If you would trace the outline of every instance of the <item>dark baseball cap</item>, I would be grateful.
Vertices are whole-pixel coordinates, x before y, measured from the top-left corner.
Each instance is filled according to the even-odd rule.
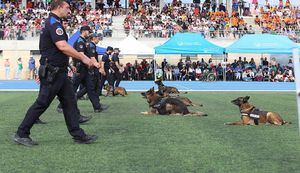
[[[88,26],[83,26],[80,28],[80,32],[85,31],[91,31],[91,28]]]
[[[109,46],[108,46],[106,50],[107,51],[113,51],[113,47]]]
[[[118,48],[114,48],[114,51],[116,51],[120,52],[120,49]]]

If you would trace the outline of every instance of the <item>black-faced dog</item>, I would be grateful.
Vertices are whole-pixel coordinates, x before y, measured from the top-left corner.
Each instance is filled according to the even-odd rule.
[[[178,94],[180,93],[176,87],[167,86],[166,87],[163,83],[161,78],[160,78],[156,80],[155,83],[156,84],[158,85],[158,94],[165,97],[168,96],[170,95],[168,94]]]
[[[108,96],[111,92],[113,96],[119,95],[124,96],[128,95],[126,89],[122,87],[115,87],[113,91],[112,88],[109,84],[105,84],[104,87],[104,88],[106,91],[106,96]]]
[[[178,96],[174,96],[166,95],[168,96],[164,95],[160,95],[158,91],[154,92],[163,98],[175,98],[180,100],[187,106],[197,106],[201,107],[204,105],[200,104],[196,104],[192,102],[189,98],[177,95]],[[145,99],[146,97],[146,92],[142,92],[141,94]]]
[[[262,111],[256,108],[248,102],[250,96],[245,96],[247,97],[239,97],[236,99],[231,101],[231,102],[239,107],[241,115],[241,120],[235,122],[225,123],[225,125],[254,125],[265,124],[269,123],[270,124],[279,125],[290,124],[290,122],[288,122],[284,121],[278,113],[274,112],[266,111]]]
[[[142,93],[141,93],[147,100],[148,103],[150,108],[150,111],[146,112],[141,112],[142,114],[149,115],[153,115],[157,114],[164,115],[168,115],[172,114],[174,115],[193,116],[206,116],[208,115],[202,112],[190,112],[187,108],[187,107],[180,99],[172,97],[168,97],[164,98],[158,94],[154,91],[154,87],[153,87],[146,92]]]

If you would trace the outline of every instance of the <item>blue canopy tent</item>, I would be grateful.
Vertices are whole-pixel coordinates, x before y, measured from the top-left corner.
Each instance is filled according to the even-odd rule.
[[[155,47],[155,54],[223,54],[224,52],[224,48],[217,46],[203,38],[200,34],[194,33],[177,33],[170,39],[162,45],[160,46]]]
[[[246,35],[225,49],[226,54],[227,53],[245,53],[266,54],[292,54],[292,49],[295,48],[299,48],[299,46],[288,38],[288,37],[280,35],[262,34],[255,34],[253,35]]]
[[[68,43],[69,44],[72,46],[74,45],[75,41],[79,38],[80,34],[80,32],[78,31],[75,33],[69,38]],[[96,50],[99,55],[103,55],[106,51],[106,49],[98,46],[97,45]]]

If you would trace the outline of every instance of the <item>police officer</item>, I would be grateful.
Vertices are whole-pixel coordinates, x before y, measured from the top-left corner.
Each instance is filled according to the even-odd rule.
[[[81,61],[74,58],[73,59],[73,65],[70,67],[75,70],[75,76],[73,82],[73,86],[74,92],[76,92],[80,84],[83,84],[85,87],[87,84],[86,79],[88,72],[88,67],[81,62]],[[78,38],[74,44],[74,49],[83,54],[86,55],[88,54],[87,51],[86,45],[87,43],[85,39],[88,38],[90,30],[90,27],[88,26],[84,26],[80,28],[80,37]],[[81,115],[79,108],[77,106],[77,114],[79,117],[79,123],[83,123],[86,122],[92,118],[90,117],[89,117]],[[57,111],[60,113],[63,111],[62,104],[60,103],[57,107]],[[101,106],[97,106],[97,108],[99,107]],[[96,100],[92,100],[95,101],[96,103]],[[94,60],[95,62],[97,61],[95,60]],[[99,105],[99,100],[98,103]]]
[[[108,106],[103,104],[100,104],[99,94],[98,94],[100,74],[98,69],[96,68],[89,68],[88,71],[86,78],[86,89],[81,90],[77,93],[77,97],[82,97],[87,91],[88,96],[92,103],[94,110],[94,112],[100,112],[108,108]],[[87,55],[93,60],[98,62],[98,54],[96,49],[97,47],[96,46],[99,42],[99,38],[97,34],[95,33],[91,35],[91,40],[87,45]]]
[[[110,46],[108,46],[105,53],[102,57],[101,61],[100,62],[100,69],[101,77],[99,91],[100,89],[100,95],[102,95],[102,91],[105,81],[107,80],[112,89],[113,87],[112,78],[111,74],[110,63],[110,55],[112,54],[113,50],[114,49]]]
[[[122,78],[122,74],[120,70],[121,68],[119,60],[119,52],[120,52],[119,48],[114,48],[114,52],[112,56],[112,60],[111,64],[113,72],[112,71],[113,79],[113,83],[114,87],[118,87]]]
[[[70,5],[64,0],[53,0],[51,3],[51,12],[45,22],[45,26],[42,30],[40,37],[40,43],[39,45],[41,54],[39,74],[40,82],[40,89],[38,97],[32,106],[28,110],[13,139],[17,143],[27,146],[33,146],[38,144],[29,137],[31,129],[34,123],[49,106],[55,97],[58,96],[63,106],[63,111],[66,123],[69,133],[73,136],[74,142],[88,144],[97,140],[97,136],[93,135],[87,135],[79,126],[78,118],[76,114],[76,105],[77,105],[74,91],[71,82],[67,76],[67,69],[69,57],[70,56],[82,61],[85,65],[99,67],[99,64],[90,59],[85,55],[78,52],[70,46],[68,45],[67,41],[68,37],[61,23],[61,18],[67,17],[70,12]]]

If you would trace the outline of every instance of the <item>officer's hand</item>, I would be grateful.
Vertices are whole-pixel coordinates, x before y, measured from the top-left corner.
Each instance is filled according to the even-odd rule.
[[[99,68],[100,68],[100,64],[94,59],[91,59],[92,62],[94,67]]]
[[[88,66],[88,68],[91,68],[93,65],[92,61],[90,61],[92,60],[88,58],[84,58],[83,60],[82,58],[82,62]]]
[[[35,79],[36,83],[39,84],[40,84],[40,80],[38,75]]]
[[[106,76],[106,72],[104,70],[100,70],[100,73],[104,76]]]
[[[75,66],[71,66],[71,69],[74,74],[77,70]]]

